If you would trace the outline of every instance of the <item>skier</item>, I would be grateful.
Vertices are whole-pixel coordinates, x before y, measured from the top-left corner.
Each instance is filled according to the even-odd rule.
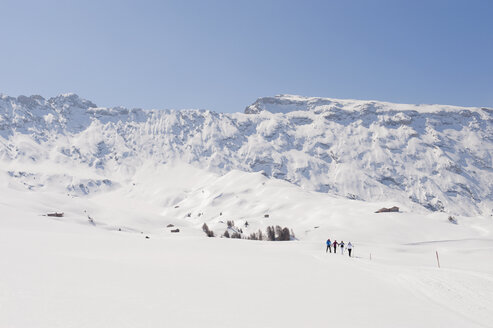
[[[350,241],[347,246],[348,251],[349,255],[349,257],[351,257],[351,253],[353,246]]]
[[[327,248],[326,249],[326,254],[329,249],[331,254],[332,252],[331,247],[331,243],[330,238],[326,241]]]
[[[340,245],[341,251],[341,255],[343,255],[344,251],[344,245],[345,245],[343,241],[341,241],[339,245]]]
[[[336,240],[332,243],[334,249],[334,253],[336,253],[337,247],[338,244]]]

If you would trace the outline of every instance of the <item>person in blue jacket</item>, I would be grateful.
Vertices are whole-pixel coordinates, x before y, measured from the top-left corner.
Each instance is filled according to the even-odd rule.
[[[331,242],[330,237],[326,242],[327,247],[326,250],[326,254],[329,249],[332,254],[331,246]]]

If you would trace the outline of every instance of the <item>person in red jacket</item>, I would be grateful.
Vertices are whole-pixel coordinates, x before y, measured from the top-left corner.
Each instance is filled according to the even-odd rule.
[[[338,244],[336,240],[334,240],[334,242],[332,244],[334,249],[334,253],[336,253]]]

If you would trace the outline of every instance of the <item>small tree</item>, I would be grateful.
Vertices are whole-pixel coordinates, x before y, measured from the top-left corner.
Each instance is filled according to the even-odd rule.
[[[258,240],[263,240],[264,238],[262,231],[259,229],[258,234]]]
[[[230,238],[230,235],[228,230],[226,230],[223,235],[225,238]]]
[[[289,229],[286,227],[282,229],[281,234],[279,239],[283,241],[289,241],[291,238]]]
[[[233,220],[228,220],[227,223],[228,228],[231,228],[235,226],[233,225],[235,225]]]
[[[267,239],[270,241],[275,241],[275,230],[273,226],[268,226],[266,229]]]
[[[293,231],[286,227],[282,228],[281,226],[268,226],[266,229],[266,239],[270,241],[288,241],[294,238],[294,233]],[[259,229],[258,238],[259,240],[263,240],[265,238],[261,231]]]
[[[275,240],[283,240],[281,239],[282,233],[282,229],[278,224],[275,228],[275,233],[276,237]]]
[[[209,228],[205,222],[202,227],[202,229],[206,234],[209,237],[214,237],[214,232],[211,230]]]

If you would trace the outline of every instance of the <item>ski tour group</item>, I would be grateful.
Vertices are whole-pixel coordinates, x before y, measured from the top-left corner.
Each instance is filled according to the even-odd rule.
[[[332,243],[330,239],[329,238],[326,242],[326,253],[330,251],[331,254],[332,252],[332,247],[334,251],[334,254],[337,253],[337,248],[339,245],[341,252],[341,254],[344,255],[344,250],[345,246],[346,246],[344,242],[342,241],[338,243],[335,239]],[[351,257],[351,253],[353,248],[353,246],[350,241],[347,245],[347,249],[349,254],[349,257]]]

